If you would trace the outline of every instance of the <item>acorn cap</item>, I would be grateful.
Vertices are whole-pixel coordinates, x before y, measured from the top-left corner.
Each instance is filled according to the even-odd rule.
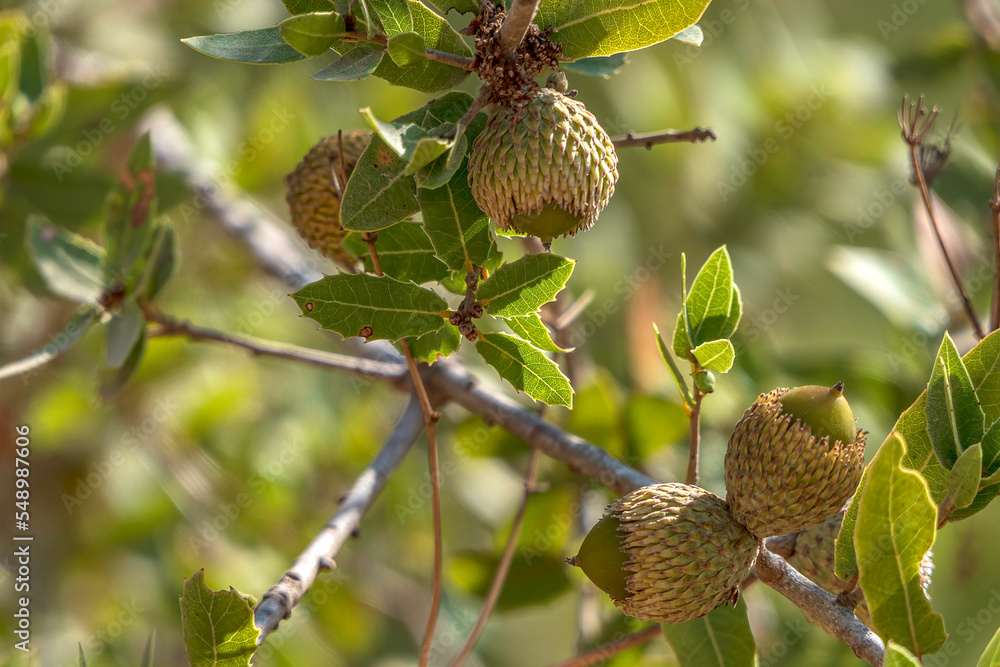
[[[469,180],[476,203],[501,228],[535,236],[547,243],[557,237],[575,234],[592,226],[612,195],[618,176],[616,154],[611,140],[592,114],[578,101],[550,88],[540,88],[528,93],[528,103],[510,108],[500,104],[495,105],[488,118],[485,128],[474,141],[469,161]]]
[[[758,541],[730,518],[724,500],[696,486],[673,483],[645,486],[609,505],[606,516],[595,528],[607,544],[597,544],[588,536],[581,548],[581,553],[569,562],[578,565],[606,591],[620,586],[607,580],[617,567],[616,550],[624,554],[624,596],[611,598],[621,612],[639,619],[667,623],[678,623],[705,615],[718,606],[737,599],[739,585],[748,575],[758,552]],[[597,563],[602,568],[596,578],[587,563]],[[609,519],[618,523],[615,532],[608,531]]]
[[[341,245],[348,232],[341,228],[340,217],[341,196],[346,183],[342,183],[339,141],[336,134],[322,139],[310,149],[293,172],[286,176],[286,200],[290,206],[292,224],[309,246],[340,265],[353,267],[357,262]],[[370,133],[360,130],[352,130],[343,133],[341,138],[344,152],[344,170],[349,178],[363,152],[370,142]]]
[[[853,429],[853,438],[847,443],[825,436],[815,437],[810,426],[784,411],[781,400],[791,390],[780,388],[759,396],[737,424],[729,441],[725,461],[725,481],[729,506],[732,517],[758,538],[789,534],[821,523],[841,509],[856,490],[863,470],[866,433],[860,429]],[[825,417],[821,411],[811,414],[810,421],[822,421]],[[847,405],[831,402],[826,406],[837,412]]]

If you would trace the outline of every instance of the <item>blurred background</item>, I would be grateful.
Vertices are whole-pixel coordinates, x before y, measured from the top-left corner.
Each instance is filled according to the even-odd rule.
[[[573,329],[576,410],[551,409],[550,418],[664,482],[684,477],[688,423],[655,346],[651,322],[670,332],[679,306],[681,253],[687,253],[689,279],[714,248],[727,243],[745,303],[735,366],[704,404],[703,486],[722,494],[722,459],[730,428],[758,393],[780,386],[842,381],[873,454],[899,415],[923,390],[943,331],[950,330],[964,352],[974,342],[919,209],[895,115],[904,92],[940,106],[939,143],[955,118],[950,165],[935,184],[943,226],[982,321],[988,316],[993,263],[989,206],[1000,147],[1000,64],[995,2],[714,0],[700,24],[706,37],[701,48],[670,41],[629,55],[628,65],[608,81],[570,74],[570,84],[611,135],[704,125],[719,133],[715,143],[622,149],[617,193],[592,231],[553,243],[553,251],[580,261],[565,293],[566,303],[592,289],[595,296]],[[10,639],[0,645],[2,664],[74,665],[81,644],[91,665],[136,665],[149,633],[156,629],[156,665],[185,665],[177,600],[184,578],[204,567],[208,586],[260,597],[336,510],[337,501],[380,448],[406,401],[392,389],[215,345],[154,338],[135,377],[117,399],[105,402],[97,393],[103,338],[92,330],[71,352],[37,372],[0,383],[0,456],[11,462],[16,423],[32,427],[33,658],[15,657]],[[66,84],[65,112],[45,135],[10,150],[0,191],[0,363],[20,358],[55,339],[75,307],[48,294],[24,250],[24,219],[33,212],[100,242],[102,202],[150,110],[170,111],[189,135],[195,154],[289,235],[282,180],[315,141],[338,130],[362,127],[361,106],[385,120],[419,107],[430,97],[374,79],[346,84],[310,80],[320,61],[272,68],[215,61],[182,45],[181,37],[270,26],[287,15],[279,0],[47,0],[22,6],[33,25],[49,29],[57,42],[56,69]],[[253,661],[262,666],[415,664],[429,603],[432,541],[421,440],[366,517],[359,534]],[[545,666],[644,625],[621,616],[580,573],[563,564],[613,495],[547,460],[540,474],[549,489],[532,499],[507,589],[468,665]],[[476,617],[521,494],[527,446],[450,405],[439,428],[442,457],[456,472],[444,477],[445,588],[435,662],[443,665],[461,646]],[[164,312],[210,327],[333,350],[345,348],[299,315],[286,284],[263,269],[244,243],[207,214],[180,177],[160,175],[160,209],[178,231],[182,264],[160,301]],[[973,666],[999,624],[1000,573],[990,559],[1000,548],[1000,505],[940,533],[931,595],[951,634],[945,658],[926,657],[926,665]],[[860,661],[769,589],[756,584],[745,591],[762,665],[858,665]],[[615,666],[673,664],[667,644],[659,639],[608,661]],[[458,353],[485,380],[513,393],[465,347]],[[0,568],[0,604],[13,606],[12,564]],[[518,241],[501,239],[509,258],[523,252]],[[3,613],[0,634],[12,637],[11,615]],[[308,255],[318,270],[334,271],[317,255]],[[0,540],[10,545],[11,525],[3,521]]]

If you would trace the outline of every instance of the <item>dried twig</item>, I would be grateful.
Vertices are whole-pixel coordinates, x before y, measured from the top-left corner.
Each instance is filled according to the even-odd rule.
[[[345,496],[336,514],[298,557],[278,583],[264,594],[254,612],[255,626],[262,629],[256,644],[261,645],[268,635],[275,630],[280,622],[290,617],[291,612],[312,585],[320,571],[335,568],[334,558],[351,534],[358,529],[362,517],[384,487],[390,475],[401,462],[424,427],[421,407],[417,399],[413,397],[385,444],[371,465],[362,472]]]
[[[634,147],[644,147],[648,150],[657,144],[678,143],[697,143],[710,140],[714,142],[717,138],[717,134],[711,128],[705,129],[697,127],[691,130],[684,131],[668,130],[655,133],[635,135],[630,133],[625,136],[612,139],[615,148]]]
[[[600,663],[627,649],[646,643],[660,636],[662,632],[657,624],[635,633],[618,639],[614,639],[591,650],[577,655],[567,660],[551,666],[553,667],[586,667]]]

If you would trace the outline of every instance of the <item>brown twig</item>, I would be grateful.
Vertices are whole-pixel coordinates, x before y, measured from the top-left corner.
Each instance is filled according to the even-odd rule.
[[[537,492],[536,481],[537,470],[540,458],[540,450],[534,449],[528,464],[525,476],[524,491],[521,502],[514,519],[506,546],[499,562],[481,612],[464,646],[452,662],[450,667],[460,667],[473,649],[493,610],[505,583],[514,555],[529,500],[533,494]]]
[[[700,413],[702,400],[704,395],[696,384],[694,384],[693,391],[693,402],[690,411],[690,433],[688,466],[685,481],[688,484],[692,485],[697,484],[699,474],[698,470],[699,466],[699,456],[701,435],[700,432]]]
[[[981,341],[985,336],[968,296],[941,235],[919,153],[920,147],[932,132],[939,110],[936,106],[928,111],[924,105],[924,97],[920,96],[916,103],[909,102],[909,96],[904,96],[902,104],[897,116],[904,140],[910,148],[911,166],[937,241],[951,275],[957,294],[961,301],[968,318]]]
[[[521,43],[537,12],[541,0],[514,0],[500,30],[499,40],[501,48],[508,60],[512,60],[515,51]]]
[[[792,567],[782,558],[769,551],[762,546],[753,570],[760,581],[766,584],[815,617],[819,622],[850,647],[858,657],[877,667],[882,665],[884,654],[884,646],[881,639],[861,622],[849,608],[837,602],[837,598],[806,578]]]
[[[644,147],[648,150],[657,144],[680,143],[697,143],[710,140],[714,142],[718,139],[716,132],[710,128],[706,129],[697,127],[693,129],[685,131],[667,130],[655,133],[635,135],[630,133],[625,136],[612,139],[615,148],[636,147]]]
[[[264,594],[254,612],[255,626],[261,630],[256,645],[261,645],[269,634],[275,630],[280,622],[290,617],[292,610],[314,583],[320,572],[335,568],[335,557],[345,542],[358,528],[364,514],[384,487],[390,475],[399,465],[423,429],[422,410],[417,399],[413,397],[402,416],[374,461],[360,474],[351,488],[344,496],[337,512],[283,575],[278,583]]]
[[[659,625],[654,625],[636,633],[610,641],[584,653],[579,654],[567,660],[551,666],[552,667],[586,667],[600,663],[623,651],[636,646],[644,644],[656,638],[662,634]]]
[[[990,332],[1000,328],[1000,166],[998,166],[995,177],[995,185],[994,196],[989,202],[992,214],[993,242],[994,246],[995,264],[994,280],[989,327]]]

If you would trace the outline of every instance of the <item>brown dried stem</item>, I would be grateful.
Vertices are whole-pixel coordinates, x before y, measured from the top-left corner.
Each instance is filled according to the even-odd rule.
[[[667,130],[655,133],[635,135],[630,133],[625,136],[612,139],[615,148],[636,147],[644,147],[648,150],[657,144],[680,143],[697,143],[710,140],[714,142],[717,138],[717,134],[711,128],[705,129],[697,127],[693,129],[685,131]]]

